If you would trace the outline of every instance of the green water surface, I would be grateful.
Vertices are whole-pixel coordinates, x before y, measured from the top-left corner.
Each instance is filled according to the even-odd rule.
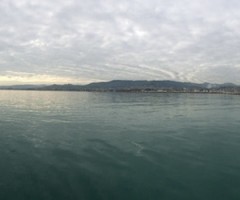
[[[14,91],[0,91],[0,200],[129,200],[240,200],[240,96],[204,94],[172,94],[108,93],[60,92]]]

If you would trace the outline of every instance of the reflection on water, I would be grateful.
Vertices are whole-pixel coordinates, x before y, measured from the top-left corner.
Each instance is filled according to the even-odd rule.
[[[240,138],[239,132],[240,106],[239,96],[188,94],[148,94],[126,93],[96,93],[17,91],[0,91],[0,155],[1,159],[0,168],[0,199],[65,199],[145,199],[174,199],[178,200],[207,199],[239,199],[240,171],[240,159],[238,155]]]

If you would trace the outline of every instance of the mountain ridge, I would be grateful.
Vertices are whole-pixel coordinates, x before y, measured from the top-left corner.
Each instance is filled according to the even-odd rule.
[[[240,86],[232,83],[225,83],[221,84],[211,83],[206,83],[208,82],[203,83],[183,82],[167,80],[111,80],[113,81],[101,82],[95,82],[84,85],[64,84],[40,85],[24,85],[4,86],[0,86],[0,89],[11,90],[38,90],[61,91],[159,91],[163,90],[170,91],[193,91],[197,90],[201,91],[216,90],[240,90]]]

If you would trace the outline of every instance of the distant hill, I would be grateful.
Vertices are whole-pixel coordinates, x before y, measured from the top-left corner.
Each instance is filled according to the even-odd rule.
[[[222,89],[231,91],[240,90],[240,86],[230,83],[220,84],[202,83],[180,82],[167,80],[157,81],[153,81],[139,80],[135,81],[131,80],[114,80],[107,82],[100,82],[92,83],[85,85],[75,85],[69,84],[59,85],[55,84],[46,86],[47,85],[24,85],[8,86],[4,86],[0,87],[0,89],[19,90],[36,90],[59,91],[158,91],[162,90],[171,91],[191,91],[195,90],[197,91],[220,90]]]
[[[114,81],[104,82],[100,82],[92,83],[85,85],[73,85],[69,84],[63,85],[52,85],[40,88],[40,89],[45,90],[56,90],[77,91],[84,91],[117,90],[145,90],[150,89],[148,90],[167,89],[173,89],[177,90],[186,89],[208,89],[212,88],[231,87],[236,87],[238,86],[230,83],[224,84],[214,84],[206,83],[198,84],[200,83],[183,82],[171,81],[167,80],[159,81],[151,81],[139,80],[135,81],[131,80],[112,80]]]
[[[104,90],[105,89],[157,89],[170,88],[174,89],[189,88],[200,88],[203,86],[200,84],[192,83],[180,82],[164,80],[165,81],[146,81],[142,80],[138,81],[125,80],[127,81],[121,80],[115,80],[108,82],[92,83],[84,86],[84,88],[89,89],[100,89]]]

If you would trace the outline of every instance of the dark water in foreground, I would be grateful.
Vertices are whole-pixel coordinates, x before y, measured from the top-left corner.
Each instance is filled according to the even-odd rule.
[[[49,92],[0,91],[0,199],[11,200],[97,200],[149,200],[240,200],[240,96],[180,94],[149,94]]]

